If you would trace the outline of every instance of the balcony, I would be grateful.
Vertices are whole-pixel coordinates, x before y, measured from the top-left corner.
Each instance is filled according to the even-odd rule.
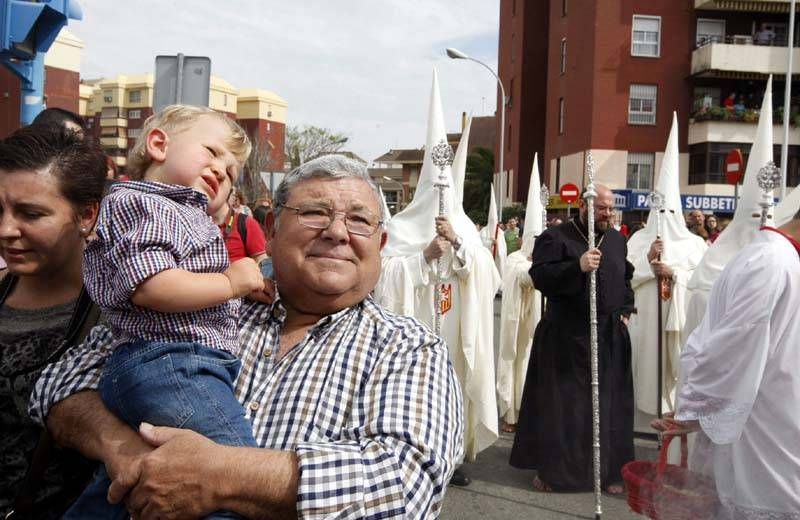
[[[751,79],[755,77],[765,77],[770,74],[777,76],[785,76],[788,58],[787,47],[780,47],[760,45],[754,45],[746,39],[750,36],[743,36],[738,40],[732,39],[741,43],[713,43],[696,48],[692,54],[691,71],[692,75],[702,77],[718,77]],[[795,63],[800,63],[800,49],[795,48],[793,59]]]
[[[100,119],[100,127],[127,127],[128,123],[127,119],[123,118],[106,118],[104,117]]]
[[[789,13],[789,4],[788,0],[694,0],[695,9],[710,10],[736,11],[770,13]]]
[[[111,148],[115,148],[126,149],[128,145],[127,138],[121,137],[100,137],[100,143],[102,147]]]
[[[757,121],[753,122],[716,120],[696,121],[691,120],[688,129],[688,145],[703,143],[751,143],[755,140],[757,125]],[[773,137],[773,144],[778,145],[783,144],[783,135],[782,120],[774,118]],[[800,127],[790,124],[789,139],[789,145],[800,145]]]

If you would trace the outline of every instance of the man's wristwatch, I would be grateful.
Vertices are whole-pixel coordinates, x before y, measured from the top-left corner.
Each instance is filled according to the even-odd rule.
[[[455,251],[459,250],[462,244],[462,240],[461,237],[457,236],[456,236],[455,240],[452,241],[452,244]]]

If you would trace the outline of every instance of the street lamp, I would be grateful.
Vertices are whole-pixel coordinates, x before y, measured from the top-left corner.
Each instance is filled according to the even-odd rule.
[[[465,59],[479,64],[488,70],[495,78],[499,86],[502,95],[501,118],[500,145],[499,162],[500,166],[501,180],[504,167],[504,147],[505,123],[506,107],[508,100],[503,84],[499,77],[486,63],[471,57],[464,53],[454,48],[446,48],[447,56],[453,59]],[[501,208],[503,203],[502,199],[505,192],[505,186],[499,186],[501,195],[501,200],[497,207]]]
[[[397,202],[398,207],[397,211],[402,210],[403,203],[405,196],[405,192],[403,184],[396,180],[384,175],[382,179],[387,181],[392,182],[398,185],[400,189],[400,196]]]

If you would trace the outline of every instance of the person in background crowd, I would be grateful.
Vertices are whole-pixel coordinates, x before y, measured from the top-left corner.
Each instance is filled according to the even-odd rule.
[[[236,212],[226,204],[219,210],[219,214],[215,219],[221,231],[229,257],[231,263],[246,257],[250,257],[258,263],[267,258],[266,253],[266,240],[263,229],[253,217],[240,212]]]
[[[709,215],[706,219],[705,224],[705,228],[708,235],[707,240],[709,244],[713,243],[717,238],[721,231],[719,228],[717,218],[713,215]]]
[[[235,214],[242,213],[246,215],[251,215],[251,211],[247,204],[246,198],[243,193],[238,190],[234,188],[231,192],[229,197],[228,204]]]
[[[28,415],[26,404],[36,381],[45,365],[57,359],[65,347],[80,340],[100,315],[83,290],[81,266],[84,247],[95,223],[105,183],[105,156],[97,144],[57,125],[32,125],[16,131],[0,143],[0,254],[8,268],[0,272],[0,433],[0,451],[3,461],[0,465],[0,518],[16,507],[18,518],[58,519],[88,482],[95,465],[68,450],[52,447],[46,456],[50,442]],[[34,451],[45,456],[39,470],[31,469],[33,479],[23,486]]]
[[[705,215],[699,210],[692,210],[689,214],[686,221],[687,227],[695,234],[701,237],[705,240],[709,239],[708,238],[708,233],[707,233],[704,225],[705,219]]]
[[[104,408],[96,390],[111,339],[106,329],[93,341],[76,348],[41,377],[31,401],[31,415],[46,423],[58,440],[106,463],[115,482],[112,501],[125,500],[133,518],[199,518],[219,509],[228,509],[250,518],[349,518],[418,519],[439,517],[448,480],[463,451],[463,410],[460,390],[444,342],[416,320],[388,312],[369,297],[380,273],[380,251],[387,240],[378,189],[362,164],[341,156],[323,156],[299,167],[284,179],[276,192],[276,227],[269,243],[280,295],[272,305],[245,303],[238,325],[244,367],[235,388],[239,402],[246,404],[260,448],[223,447],[190,430],[141,426],[138,434]]]
[[[516,251],[520,248],[520,233],[517,224],[517,219],[514,217],[510,217],[507,222],[504,233],[504,237],[507,245],[507,253],[510,254]]]
[[[261,227],[266,238],[272,234],[274,223],[275,218],[272,206],[272,198],[270,193],[267,196],[258,200],[253,210],[253,217]]]
[[[723,107],[730,111],[733,111],[736,103],[736,94],[735,92],[731,92],[723,101]]]

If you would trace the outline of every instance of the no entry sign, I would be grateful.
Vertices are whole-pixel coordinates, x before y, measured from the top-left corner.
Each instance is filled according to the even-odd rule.
[[[577,185],[570,183],[568,183],[561,186],[559,193],[562,201],[568,204],[572,204],[577,201],[580,195],[580,191]]]
[[[725,162],[725,171],[727,182],[733,185],[737,185],[744,173],[743,168],[743,157],[741,151],[738,149],[734,149],[727,154]]]

